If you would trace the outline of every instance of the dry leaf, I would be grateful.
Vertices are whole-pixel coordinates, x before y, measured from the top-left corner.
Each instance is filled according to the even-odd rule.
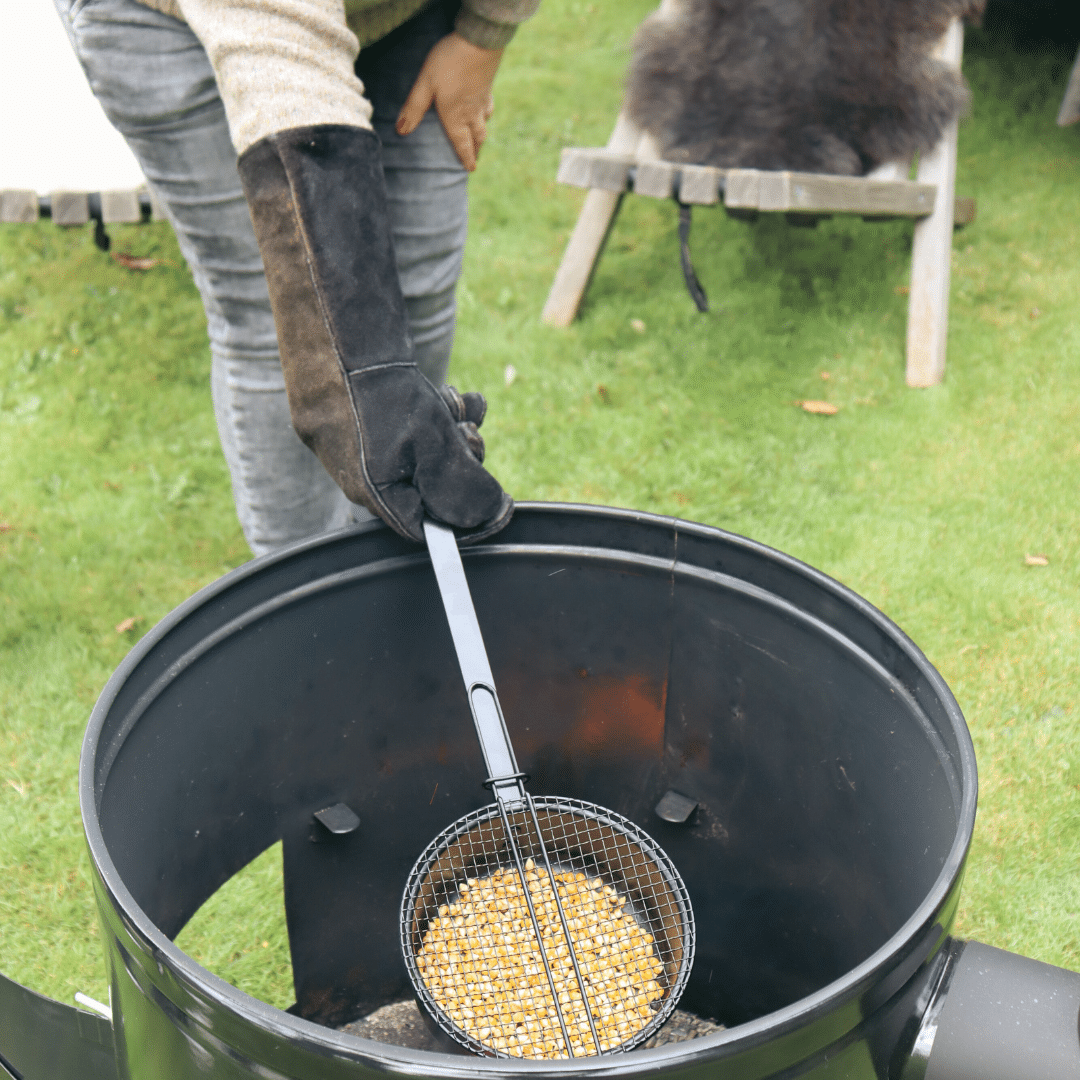
[[[130,270],[143,271],[162,264],[164,260],[148,257],[136,257],[127,252],[117,251],[111,253],[111,258],[120,265]]]
[[[505,366],[504,375],[504,381],[506,386],[509,387],[513,384],[517,377],[518,373],[514,365],[509,364]]]
[[[116,624],[115,629],[116,633],[122,634],[133,629],[137,621],[137,617],[129,617]]]
[[[1048,557],[1042,554],[1025,554],[1025,563],[1029,566],[1047,566],[1049,562]]]
[[[638,318],[630,319],[630,324],[633,330],[640,334],[646,333],[646,325],[643,320]]]
[[[910,294],[910,286],[903,285],[897,286],[894,290],[895,294],[899,296],[906,296]]]
[[[1041,314],[1040,308],[1036,307],[1032,307],[1029,313],[1029,318],[1033,321],[1039,318]]]
[[[824,381],[828,381],[831,377],[831,373],[824,370],[820,372],[820,378]]]
[[[610,395],[607,387],[603,384],[597,384],[597,392],[602,402],[606,405],[611,404]]]
[[[839,407],[829,402],[817,400],[804,400],[796,403],[805,411],[812,414],[829,415],[834,415],[839,411]]]
[[[106,480],[103,483],[104,488],[108,490],[119,491],[122,489],[122,485],[117,482],[113,482]]]
[[[0,533],[6,533],[12,531],[14,527],[10,523],[4,522],[0,522]]]

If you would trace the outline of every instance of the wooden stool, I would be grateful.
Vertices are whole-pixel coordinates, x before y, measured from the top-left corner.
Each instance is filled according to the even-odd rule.
[[[167,219],[163,208],[148,188],[142,187],[137,189],[95,192],[55,191],[43,197],[33,190],[21,189],[0,190],[0,223],[31,224],[46,216],[57,226],[66,227],[84,226],[91,221],[95,221],[95,241],[107,251],[108,244],[104,231],[104,225],[116,223],[138,223],[148,220],[158,221]]]
[[[945,366],[953,225],[967,223],[975,217],[973,200],[956,201],[957,123],[949,124],[936,148],[920,157],[916,180],[909,180],[907,163],[888,164],[863,177],[682,165],[661,160],[654,140],[622,113],[605,148],[563,150],[557,181],[590,189],[543,308],[542,320],[550,326],[566,327],[575,319],[625,193],[677,199],[683,205],[716,205],[722,200],[728,210],[747,215],[763,212],[780,212],[814,217],[845,213],[869,218],[913,217],[915,221],[907,334],[907,385],[922,388],[942,382]],[[963,43],[962,23],[956,19],[933,52],[936,57],[959,69]]]

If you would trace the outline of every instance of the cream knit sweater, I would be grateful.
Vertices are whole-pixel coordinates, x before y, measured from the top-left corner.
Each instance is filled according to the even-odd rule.
[[[360,48],[384,36],[422,8],[427,0],[139,0],[147,6],[187,22],[208,53],[226,111],[232,140],[239,154],[265,136],[294,127],[333,123],[370,127],[371,107],[352,69]],[[519,24],[534,13],[541,0],[464,0],[454,29],[477,46],[494,50],[507,44]]]

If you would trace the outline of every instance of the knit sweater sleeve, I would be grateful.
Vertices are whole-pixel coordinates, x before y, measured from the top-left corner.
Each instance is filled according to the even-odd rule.
[[[339,124],[370,128],[371,107],[352,68],[359,50],[357,39],[345,22],[344,0],[178,0],[183,16],[205,49],[214,70],[233,142],[238,154],[266,136],[286,129],[321,124]]]
[[[520,24],[532,16],[539,7],[540,0],[464,0],[456,21],[455,28],[458,33],[474,44],[487,49],[499,49],[508,44]]]

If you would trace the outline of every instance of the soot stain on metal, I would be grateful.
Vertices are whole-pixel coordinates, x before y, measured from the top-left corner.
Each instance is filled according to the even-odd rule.
[[[664,715],[667,689],[666,684],[658,687],[643,675],[634,675],[627,678],[596,677],[590,680],[584,693],[579,720],[572,732],[570,749],[596,753],[599,748],[630,756],[647,758],[658,757],[662,751],[664,735]]]

